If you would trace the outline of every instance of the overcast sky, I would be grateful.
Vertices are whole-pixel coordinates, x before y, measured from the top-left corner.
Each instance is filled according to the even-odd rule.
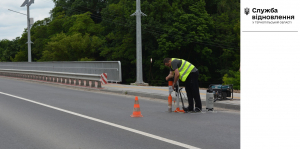
[[[0,0],[0,40],[4,39],[8,39],[11,40],[21,36],[25,28],[27,28],[27,16],[7,10],[9,9],[20,12],[26,14],[27,14],[27,7],[20,7],[25,0]],[[41,20],[50,16],[49,12],[54,8],[54,4],[52,0],[35,0],[33,4],[30,7],[30,18],[34,18],[34,22]]]

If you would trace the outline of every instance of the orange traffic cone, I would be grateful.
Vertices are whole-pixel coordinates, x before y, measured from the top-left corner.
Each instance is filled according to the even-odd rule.
[[[133,112],[134,113],[130,116],[133,117],[144,117],[141,115],[140,108],[138,100],[138,98],[136,95],[135,100]]]

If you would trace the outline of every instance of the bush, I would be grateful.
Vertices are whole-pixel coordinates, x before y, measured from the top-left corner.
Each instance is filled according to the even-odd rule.
[[[224,75],[222,81],[223,79],[224,84],[223,82],[223,85],[229,84],[233,84],[233,88],[237,90],[240,90],[240,71],[234,71],[230,70],[227,74]]]

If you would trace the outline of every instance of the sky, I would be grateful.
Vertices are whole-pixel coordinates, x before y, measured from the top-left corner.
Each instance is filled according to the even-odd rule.
[[[27,14],[27,6],[21,7],[20,7],[23,3],[26,0],[0,0],[0,40],[6,39],[11,40],[21,36],[24,31],[25,28],[27,28],[27,16],[14,12],[8,10],[8,9],[16,11],[25,14]],[[35,0],[33,4],[31,4],[30,9],[30,18],[33,18],[35,22],[39,20],[43,20],[45,18],[50,17],[50,10],[54,9],[54,4],[52,0]]]

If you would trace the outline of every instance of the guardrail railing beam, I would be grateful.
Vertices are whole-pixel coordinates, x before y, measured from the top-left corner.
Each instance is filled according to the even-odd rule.
[[[54,82],[72,85],[76,85],[88,87],[92,87],[101,88],[101,84],[99,80],[99,75],[86,74],[74,73],[53,72],[47,71],[36,71],[18,70],[4,69],[0,69],[0,75],[2,76],[15,77],[30,79],[41,80],[49,82]]]

